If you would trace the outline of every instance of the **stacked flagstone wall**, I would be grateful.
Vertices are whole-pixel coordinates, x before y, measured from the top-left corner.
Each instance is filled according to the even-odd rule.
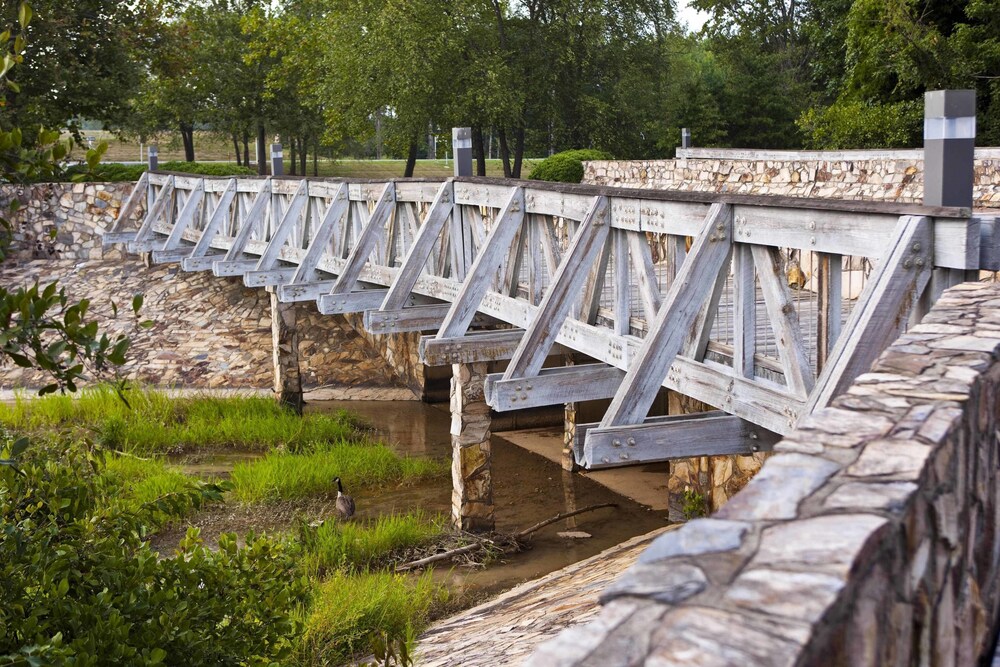
[[[569,629],[539,650],[527,664],[547,667],[647,665],[973,665],[991,646],[1000,604],[1000,431],[1000,284],[967,283],[948,290],[921,323],[900,338],[830,407],[814,414],[778,445],[755,478],[712,517],[694,521],[655,540],[630,570],[602,594],[603,609],[595,621]]]
[[[678,149],[678,158],[673,160],[596,161],[585,163],[583,183],[634,188],[757,195],[772,195],[913,203],[921,201],[923,196],[923,160],[921,151],[850,151],[828,152],[791,151],[763,151],[728,149]],[[974,203],[979,208],[1000,208],[1000,149],[979,149],[976,153],[974,172]]]
[[[239,279],[216,278],[209,272],[182,272],[177,264],[146,267],[137,256],[125,256],[119,248],[103,249],[101,234],[112,225],[122,204],[132,190],[132,183],[50,183],[25,186],[0,185],[0,206],[5,207],[16,196],[22,209],[11,217],[13,237],[8,259],[0,265],[0,286],[11,287],[58,280],[73,299],[90,298],[92,315],[108,332],[126,332],[133,341],[125,376],[151,385],[193,388],[271,389],[273,381],[271,314],[268,294],[262,290],[246,288]],[[312,303],[295,305],[303,386],[316,398],[403,399],[426,396],[430,380],[418,358],[419,335],[375,336],[364,331],[359,320],[319,315]],[[36,388],[47,384],[49,379],[35,371],[10,365],[0,367],[0,390]],[[153,321],[151,329],[139,328],[129,306],[134,294],[145,294],[141,318]],[[113,315],[112,301],[120,306],[118,316]],[[448,394],[446,381],[438,393]]]

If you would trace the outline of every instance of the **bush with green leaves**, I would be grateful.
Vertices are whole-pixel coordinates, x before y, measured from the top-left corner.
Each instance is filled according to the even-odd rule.
[[[839,101],[827,108],[810,108],[796,122],[803,135],[805,148],[816,150],[832,150],[918,147],[921,143],[923,126],[922,121],[923,108],[920,101],[911,100],[902,102],[885,104],[870,104],[861,102]]]
[[[529,178],[535,180],[575,183],[581,182],[584,172],[583,161],[604,160],[612,159],[611,154],[595,149],[581,149],[559,152],[537,163],[530,173]]]
[[[7,447],[6,455],[18,463],[0,468],[0,665],[55,664],[193,664],[232,665],[267,664],[288,658],[302,629],[296,612],[310,600],[310,583],[299,573],[288,545],[268,538],[249,536],[244,547],[238,547],[235,535],[222,536],[217,552],[201,546],[196,530],[190,530],[173,557],[162,559],[142,540],[147,527],[160,514],[176,515],[191,506],[222,497],[218,486],[194,482],[186,489],[143,504],[135,511],[124,511],[105,499],[98,458],[80,448],[23,456],[24,440]]]
[[[80,174],[83,180],[95,182],[135,182],[147,169],[147,165],[139,164],[104,163],[94,169],[86,171],[81,168],[71,167],[67,172],[72,176]],[[214,163],[175,161],[168,161],[157,166],[160,171],[168,171],[199,175],[216,176],[256,175],[256,172],[248,168],[230,163]]]

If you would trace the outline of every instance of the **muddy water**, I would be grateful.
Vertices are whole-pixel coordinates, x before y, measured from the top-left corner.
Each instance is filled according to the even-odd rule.
[[[510,532],[528,527],[560,513],[589,505],[610,502],[618,503],[618,507],[597,510],[556,523],[534,533],[531,550],[506,557],[505,562],[479,571],[453,570],[449,576],[452,587],[463,593],[489,593],[508,588],[522,581],[538,577],[586,558],[637,535],[666,525],[666,513],[656,513],[580,475],[568,473],[551,461],[495,436],[492,441],[494,497],[497,530]],[[373,426],[378,436],[405,454],[446,458],[451,456],[450,417],[445,406],[433,406],[416,402],[358,402],[332,401],[311,405],[309,409],[321,411],[344,409],[351,411]],[[450,514],[451,478],[442,478],[429,483],[386,490],[382,493],[355,492],[359,515],[365,517],[420,508],[433,513]],[[590,534],[591,538],[577,539],[558,536],[563,531],[580,531]],[[551,446],[562,448],[561,439],[551,438]]]

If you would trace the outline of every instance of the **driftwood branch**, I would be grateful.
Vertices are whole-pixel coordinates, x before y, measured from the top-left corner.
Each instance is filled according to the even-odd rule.
[[[483,542],[474,542],[474,543],[440,553],[407,563],[399,565],[394,569],[399,572],[406,571],[461,555],[477,551],[483,547]],[[564,519],[598,509],[609,507],[618,507],[617,503],[603,503],[591,505],[572,511],[559,514],[514,534],[514,539],[522,539],[546,526]]]
[[[397,566],[395,571],[405,571],[417,568],[435,562],[448,559],[456,556],[468,553],[481,549],[483,546],[483,542],[476,542],[471,544],[427,557],[421,559]]]
[[[562,513],[549,519],[545,520],[515,534],[515,539],[522,539],[542,528],[546,526],[564,519],[594,510],[609,507],[618,507],[617,503],[602,503],[587,506],[578,510]]]

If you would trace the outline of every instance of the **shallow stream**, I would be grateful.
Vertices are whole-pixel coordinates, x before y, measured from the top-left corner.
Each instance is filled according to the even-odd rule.
[[[555,523],[533,534],[531,549],[505,557],[504,561],[479,570],[441,568],[440,575],[458,595],[473,600],[541,576],[591,556],[628,539],[666,525],[665,512],[655,512],[583,476],[564,472],[559,465],[496,436],[492,437],[494,498],[497,531],[515,532],[561,513],[593,504],[615,502],[619,507],[600,509]],[[446,406],[435,406],[413,401],[333,401],[311,403],[307,410],[320,411],[349,410],[373,427],[375,437],[388,443],[405,455],[447,459],[451,457],[450,416]],[[306,503],[250,508],[228,506],[200,514],[195,523],[202,528],[203,537],[210,543],[223,531],[286,530],[298,515],[318,518],[331,514],[334,507],[328,499]],[[449,514],[451,505],[451,478],[447,476],[421,482],[382,489],[345,489],[355,497],[359,519],[420,509],[430,514]],[[182,467],[188,472],[208,476],[224,476],[236,463],[254,455],[226,453],[185,459]],[[167,531],[156,541],[165,548],[180,538],[179,531]],[[559,537],[558,532],[579,531],[592,535],[588,538]],[[545,446],[561,447],[561,439],[548,437]]]

